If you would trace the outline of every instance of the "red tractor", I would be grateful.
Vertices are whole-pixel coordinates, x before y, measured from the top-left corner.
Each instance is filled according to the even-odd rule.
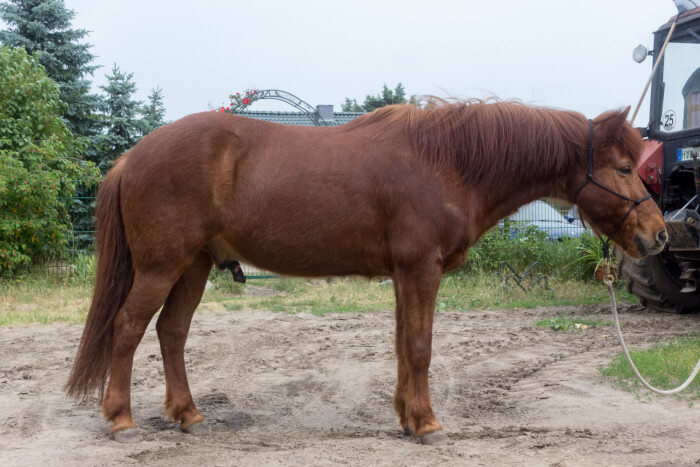
[[[649,54],[659,63],[651,83],[651,99],[649,124],[641,130],[646,139],[645,148],[638,171],[652,196],[664,214],[669,237],[668,247],[659,255],[637,260],[621,255],[619,268],[627,283],[629,291],[637,295],[644,306],[659,310],[686,313],[700,311],[700,213],[700,70],[700,9],[691,2],[691,8],[660,27],[654,34],[654,46],[652,52],[640,45],[634,51],[634,60],[641,63]],[[672,33],[665,49],[663,48],[670,30]]]

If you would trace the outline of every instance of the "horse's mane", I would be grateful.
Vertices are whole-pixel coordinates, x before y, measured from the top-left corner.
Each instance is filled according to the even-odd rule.
[[[438,166],[454,167],[467,180],[474,183],[502,180],[514,181],[520,178],[545,179],[564,175],[574,169],[585,167],[589,132],[586,118],[578,112],[530,106],[518,102],[508,101],[487,102],[479,100],[453,101],[432,98],[424,108],[404,104],[384,107],[344,125],[350,130],[375,125],[380,132],[388,126],[402,128],[415,152]],[[625,124],[618,141],[635,158],[639,153],[639,134],[629,125]],[[620,112],[612,111],[597,117],[596,124]]]

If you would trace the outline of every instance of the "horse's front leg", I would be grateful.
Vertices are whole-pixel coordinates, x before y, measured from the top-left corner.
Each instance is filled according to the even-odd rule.
[[[414,267],[397,269],[394,274],[397,309],[396,315],[397,325],[396,346],[398,362],[398,382],[394,399],[394,405],[404,429],[412,431],[425,444],[445,443],[449,440],[441,431],[442,427],[435,416],[430,401],[428,376],[431,354],[433,315],[442,272],[439,263],[435,261],[421,264]]]

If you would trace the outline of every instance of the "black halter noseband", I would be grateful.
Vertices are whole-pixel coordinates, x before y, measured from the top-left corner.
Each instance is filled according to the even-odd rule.
[[[588,161],[588,172],[585,181],[577,191],[574,198],[575,205],[578,197],[578,196],[583,189],[587,186],[589,182],[627,201],[632,203],[629,209],[605,241],[601,239],[604,257],[607,259],[609,256],[609,246],[611,241],[614,236],[618,232],[633,209],[646,200],[650,198],[650,194],[637,199],[632,199],[607,187],[596,180],[593,175],[593,121],[588,118],[589,126]]]

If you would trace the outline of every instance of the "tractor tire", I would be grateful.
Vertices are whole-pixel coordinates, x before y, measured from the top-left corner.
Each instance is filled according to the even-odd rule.
[[[641,305],[659,311],[686,314],[700,311],[700,290],[693,293],[681,293],[682,286],[679,280],[680,271],[679,262],[673,254],[667,251],[641,259],[633,259],[618,251],[618,269],[626,282],[628,291],[638,297]]]

